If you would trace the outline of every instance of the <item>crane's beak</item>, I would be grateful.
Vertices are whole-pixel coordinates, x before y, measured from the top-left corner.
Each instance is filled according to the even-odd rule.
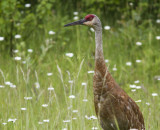
[[[77,21],[64,25],[64,27],[77,25],[83,25],[84,21],[85,22],[87,21],[84,19],[80,19],[82,20]]]

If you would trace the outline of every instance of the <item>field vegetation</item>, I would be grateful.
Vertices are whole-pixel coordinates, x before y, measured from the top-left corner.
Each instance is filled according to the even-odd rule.
[[[146,130],[159,130],[160,128],[160,37],[160,3],[157,1],[139,1],[134,0],[121,2],[117,0],[111,0],[111,2],[91,0],[87,1],[82,0],[78,1],[70,1],[43,0],[27,1],[23,0],[19,1],[15,0],[2,0],[0,3],[0,90],[1,99],[0,97],[0,129],[5,130],[82,130],[101,129],[99,122],[95,114],[93,100],[93,88],[92,90],[94,67],[94,56],[95,50],[94,33],[93,29],[83,26],[77,26],[64,29],[63,25],[82,18],[86,15],[92,13],[97,15],[101,19],[103,27],[103,42],[104,56],[109,70],[116,81],[137,103],[144,116],[145,122]]]

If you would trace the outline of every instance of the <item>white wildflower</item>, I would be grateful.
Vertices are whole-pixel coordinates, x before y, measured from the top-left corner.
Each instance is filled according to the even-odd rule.
[[[136,89],[141,89],[141,86],[136,86]]]
[[[28,49],[28,52],[31,53],[33,52],[33,49]]]
[[[80,18],[77,16],[76,16],[72,19],[77,20]]]
[[[140,42],[136,42],[137,47],[138,46],[141,46],[143,44]]]
[[[93,119],[96,120],[97,118],[97,117],[93,115],[89,117],[86,115],[85,114],[85,118],[89,120]]]
[[[160,23],[160,19],[158,19],[157,18],[156,23]]]
[[[78,118],[74,117],[71,119],[75,120]]]
[[[116,71],[117,71],[117,68],[115,67],[111,70]]]
[[[136,83],[136,84],[140,82],[141,81],[137,80],[133,82]]]
[[[149,106],[151,104],[149,102],[145,102],[147,103],[145,104]]]
[[[140,60],[136,60],[137,63],[140,63],[142,61]]]
[[[74,110],[71,112],[76,113],[78,112],[78,110]]]
[[[93,73],[95,72],[93,71],[88,71],[88,74]]]
[[[106,58],[105,63],[108,63],[110,61],[107,59]]]
[[[28,3],[26,4],[25,5],[26,9],[27,8],[31,7],[31,5],[32,4]]]
[[[95,32],[93,28],[91,28],[89,29],[93,32]]]
[[[92,130],[97,130],[99,128],[95,127],[92,127]]]
[[[54,74],[52,73],[47,73],[47,76],[52,76]]]
[[[73,82],[73,80],[70,80],[67,82],[72,84]]]
[[[160,36],[156,36],[156,39],[159,40],[160,40]]]
[[[0,41],[3,41],[4,39],[4,37],[0,37]]]
[[[22,111],[26,111],[28,109],[26,108],[21,108]]]
[[[51,30],[47,33],[49,33],[49,35],[54,35],[55,33],[55,32]]]
[[[134,85],[129,85],[130,88],[136,88],[136,85],[132,84]]]
[[[64,123],[68,123],[72,120],[63,120]]]
[[[16,88],[16,85],[12,84],[11,83],[10,88]]]
[[[87,102],[89,100],[87,99],[83,99],[83,102]]]
[[[86,115],[85,114],[85,118],[89,120],[91,120],[91,118]]]
[[[42,107],[48,107],[48,104],[42,104]]]
[[[65,55],[69,57],[73,57],[75,55],[72,53],[66,53]]]
[[[38,124],[43,124],[43,122],[38,122]]]
[[[78,15],[78,12],[73,12],[74,15]]]
[[[67,130],[67,128],[63,128],[62,130]]]
[[[16,35],[15,36],[16,39],[20,39],[21,37],[22,36],[18,34]]]
[[[40,87],[40,86],[39,82],[35,82],[35,86],[38,90]]]
[[[156,93],[152,93],[152,96],[158,96],[158,94]]]
[[[131,2],[128,4],[131,6],[133,6],[133,3]]]
[[[18,53],[18,50],[13,50],[14,53]]]
[[[44,119],[43,122],[49,122],[49,119]]]
[[[8,122],[12,122],[15,123],[15,122],[17,119],[16,118],[14,119],[9,118],[8,121]]]
[[[4,86],[2,85],[0,85],[0,88],[4,88]]]
[[[105,26],[104,29],[106,30],[110,30],[112,28],[109,26]]]
[[[90,118],[96,120],[97,118],[97,117],[93,115],[91,116],[90,117]]]
[[[48,90],[50,91],[54,91],[54,88],[53,87],[49,87]]]
[[[20,26],[22,24],[20,23],[16,23],[17,26]]]
[[[156,80],[160,80],[160,75],[156,75],[158,76],[154,76],[155,81]]]
[[[134,101],[137,102],[141,102],[141,100],[136,100],[138,101]]]
[[[86,86],[87,84],[88,83],[82,82],[82,86]]]
[[[26,64],[26,61],[22,61],[23,64]]]
[[[75,97],[75,95],[70,95],[69,98],[74,99]]]
[[[6,85],[10,85],[13,84],[9,81],[6,81],[5,84]]]
[[[68,107],[68,110],[72,108],[72,105]]]
[[[19,56],[13,58],[17,61],[21,60],[21,57],[17,57]]]
[[[31,97],[24,97],[25,100],[31,100],[33,98]]]
[[[130,90],[133,92],[134,92],[137,90],[135,89]]]
[[[5,123],[1,123],[4,125],[8,124],[4,122]]]
[[[131,66],[133,64],[130,62],[126,62],[127,67],[128,66]]]

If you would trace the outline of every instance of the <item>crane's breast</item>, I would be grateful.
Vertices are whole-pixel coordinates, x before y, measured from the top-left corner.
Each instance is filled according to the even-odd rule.
[[[108,81],[103,79],[100,74],[95,74],[94,77],[93,86],[94,94],[94,98],[95,110],[97,115],[100,119],[101,125],[104,130],[108,130],[108,129],[112,130],[113,129],[117,129],[117,124],[115,123],[118,123],[119,128],[124,130],[128,130],[130,128],[144,129],[144,122],[142,114],[139,109],[139,108],[135,102],[114,82],[111,79],[109,83]]]

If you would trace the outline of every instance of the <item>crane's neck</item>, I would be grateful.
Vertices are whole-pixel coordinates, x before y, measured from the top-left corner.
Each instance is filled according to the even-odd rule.
[[[102,28],[98,29],[96,29],[95,32],[95,39],[96,47],[95,54],[95,58],[96,60],[100,59],[104,59],[103,52],[102,38]]]
[[[95,80],[97,83],[101,83],[105,81],[106,81],[108,86],[110,87],[114,87],[116,83],[111,75],[108,70],[106,65],[105,64],[104,56],[103,53],[102,38],[102,29],[100,25],[100,28],[96,29],[95,27],[95,41],[96,45],[95,56]],[[105,78],[105,80],[103,81],[103,78]]]
[[[102,27],[101,26],[97,28],[95,28],[95,42],[96,46],[95,51],[95,68],[98,69],[102,68],[106,68],[105,65],[104,57],[103,52],[103,48],[102,41],[103,43],[102,38]]]

